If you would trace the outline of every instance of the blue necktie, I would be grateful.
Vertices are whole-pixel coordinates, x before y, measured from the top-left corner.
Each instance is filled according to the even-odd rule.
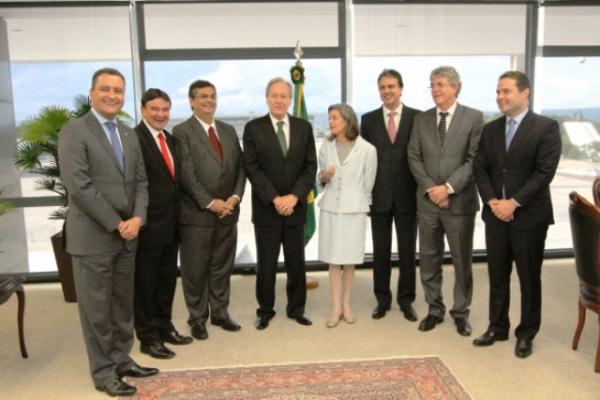
[[[514,118],[509,118],[507,124],[508,122],[508,129],[506,133],[506,141],[505,139],[506,150],[508,151],[509,148],[512,141],[513,140],[516,129],[517,122]]]
[[[117,124],[114,122],[109,121],[104,124],[108,128],[110,135],[111,146],[115,156],[118,162],[121,172],[123,172],[123,150],[116,130]]]

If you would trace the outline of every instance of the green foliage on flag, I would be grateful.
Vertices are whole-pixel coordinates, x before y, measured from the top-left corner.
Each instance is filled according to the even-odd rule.
[[[294,116],[308,121],[308,117],[304,94],[304,68],[297,63],[290,69],[291,79],[294,85],[294,93],[293,114]],[[317,186],[315,181],[312,188],[307,197],[307,220],[304,229],[304,244],[306,246],[313,236],[316,230],[316,221],[315,206],[314,202],[317,195]]]

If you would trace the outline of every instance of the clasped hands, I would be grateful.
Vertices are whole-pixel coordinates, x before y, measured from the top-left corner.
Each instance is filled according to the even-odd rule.
[[[514,200],[510,199],[498,199],[494,198],[489,201],[488,204],[490,207],[493,214],[499,219],[505,222],[511,222],[514,218],[514,212],[517,208],[517,204]]]
[[[118,229],[120,236],[124,239],[129,241],[135,239],[138,235],[140,229],[142,225],[142,220],[138,217],[133,217],[124,221],[120,221],[118,225]]]
[[[234,211],[239,202],[238,198],[234,196],[230,196],[226,201],[219,199],[214,199],[209,209],[209,210],[217,215],[219,219],[225,218],[226,216],[231,215]]]
[[[284,196],[277,196],[273,199],[273,203],[278,214],[282,216],[290,216],[294,212],[294,208],[298,201],[297,195],[289,194]]]
[[[430,200],[439,207],[445,209],[449,208],[449,197],[448,189],[446,185],[438,185],[427,189],[427,193]]]

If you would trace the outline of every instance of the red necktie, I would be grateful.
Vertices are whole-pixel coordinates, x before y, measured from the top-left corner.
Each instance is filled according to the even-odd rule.
[[[167,147],[165,139],[165,134],[164,136],[163,132],[159,132],[158,135],[161,152],[166,165],[173,179],[175,179],[175,176],[173,164],[169,153]]]
[[[390,112],[389,114],[388,129],[388,134],[390,138],[391,143],[394,143],[396,138],[397,130],[394,118],[394,116],[398,113],[394,112]]]
[[[223,163],[223,153],[221,145],[213,127],[211,126],[210,126],[208,131],[209,137],[209,139],[219,160],[222,165]]]

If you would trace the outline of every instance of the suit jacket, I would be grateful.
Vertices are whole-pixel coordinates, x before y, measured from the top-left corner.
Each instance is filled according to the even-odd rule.
[[[138,138],[143,156],[148,182],[148,191],[149,199],[146,224],[141,229],[137,248],[146,249],[151,249],[168,245],[177,239],[177,222],[179,211],[179,195],[178,178],[180,169],[176,155],[174,139],[167,131],[163,130],[166,140],[166,144],[171,154],[176,176],[174,180],[169,171],[154,137],[143,121],[134,128]]]
[[[219,120],[215,120],[215,125],[223,153],[223,164],[221,164],[205,130],[195,116],[191,117],[173,128],[173,133],[176,143],[176,150],[181,166],[180,172],[181,202],[180,223],[185,224],[203,226],[214,226],[218,224],[236,224],[239,218],[239,205],[231,215],[221,219],[206,207],[215,199],[227,200],[230,196],[237,195],[241,201],[245,187],[245,174],[241,147],[234,127]]]
[[[371,194],[375,180],[377,169],[377,153],[375,147],[359,136],[356,140],[350,152],[344,161],[340,162],[337,152],[335,140],[326,140],[321,146],[318,159],[319,169],[323,171],[331,165],[335,166],[335,173],[330,182],[324,185],[324,190],[319,199],[318,206],[323,210],[338,213],[368,213],[371,202]]]
[[[416,213],[416,182],[409,168],[407,156],[407,148],[411,135],[414,117],[421,111],[403,105],[395,143],[390,142],[382,107],[364,114],[361,119],[361,136],[377,148],[377,173],[372,195],[372,202],[371,211],[376,212],[386,212],[394,209],[401,213]]]
[[[417,207],[420,212],[438,212],[440,208],[430,200],[426,192],[430,187],[446,183],[451,185],[455,193],[449,196],[450,206],[450,212],[455,215],[471,214],[479,210],[479,204],[473,170],[483,124],[483,115],[480,111],[458,104],[448,129],[444,145],[440,145],[439,136],[437,130],[436,107],[420,114],[415,117],[412,134],[408,148],[408,159],[410,168],[417,183]]]
[[[140,217],[145,223],[148,200],[146,173],[143,158],[137,136],[131,128],[119,122],[118,127],[124,153],[124,173],[118,168],[118,163],[106,134],[94,114],[90,111],[82,117],[65,125],[61,130],[59,137],[58,152],[61,177],[68,192],[69,209],[65,224],[68,252],[74,255],[99,255],[119,251],[123,245],[134,251],[138,240],[128,241],[123,240],[117,230],[119,222],[134,217]]]
[[[561,141],[558,122],[554,120],[529,111],[522,120],[514,136],[508,151],[505,150],[505,135],[506,117],[504,116],[488,123],[483,129],[479,152],[476,160],[475,171],[478,188],[484,205],[482,216],[485,223],[500,226],[508,224],[515,229],[525,230],[543,228],[554,222],[550,191],[549,185],[555,174],[561,155]],[[513,220],[507,224],[494,216],[487,204],[492,198],[502,199],[502,188],[504,184],[507,198],[514,198],[520,205],[515,211]]]
[[[313,132],[311,124],[302,119],[289,116],[290,128],[288,151],[285,157],[282,152],[273,126],[269,114],[262,117],[252,120],[246,124],[243,135],[244,153],[244,161],[248,177],[252,184],[252,220],[255,225],[263,226],[278,225],[283,223],[291,225],[301,225],[305,223],[307,210],[306,205],[306,197],[314,184],[317,167],[316,154]],[[272,201],[275,197],[293,193],[299,199],[292,215],[283,218],[276,211]]]

